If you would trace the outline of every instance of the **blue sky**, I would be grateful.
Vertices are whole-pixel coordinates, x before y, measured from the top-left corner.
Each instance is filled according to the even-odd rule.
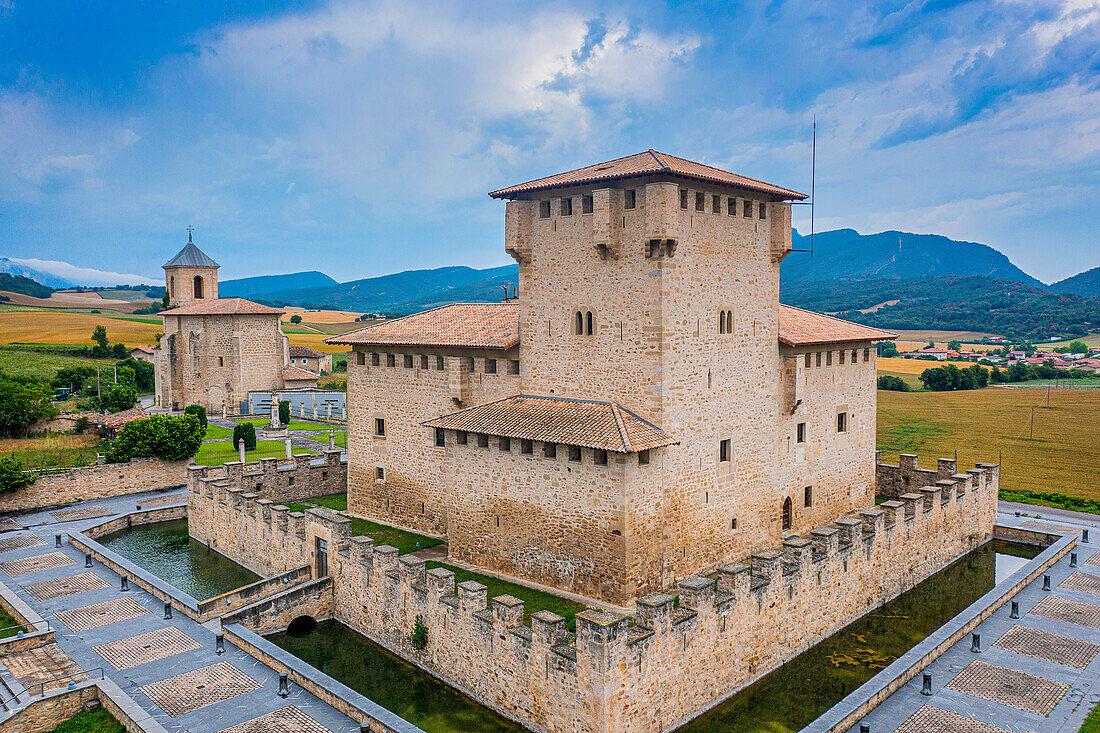
[[[162,277],[158,266],[186,242],[186,226],[195,226],[195,241],[223,265],[222,278],[317,268],[342,281],[412,268],[462,264],[485,267],[511,262],[503,250],[503,204],[484,195],[491,189],[652,147],[805,191],[810,187],[810,120],[818,119],[817,221],[819,229],[850,227],[866,233],[890,229],[943,234],[993,245],[1047,283],[1100,264],[1100,0],[871,3],[802,2],[569,4],[402,2],[65,2],[0,0],[0,256],[65,260],[77,266]],[[806,230],[805,209],[795,225]]]

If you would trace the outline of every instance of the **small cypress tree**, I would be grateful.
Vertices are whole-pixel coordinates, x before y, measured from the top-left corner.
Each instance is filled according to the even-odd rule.
[[[278,411],[280,423],[283,425],[288,425],[291,419],[290,402],[286,400],[280,400],[278,403]]]
[[[235,450],[239,450],[240,443],[243,439],[246,450],[255,450],[257,442],[255,427],[249,423],[236,425],[233,432],[233,444]]]
[[[411,645],[419,651],[424,649],[428,641],[428,629],[421,614],[417,614],[414,624],[414,627],[408,638]]]
[[[196,415],[205,434],[208,424],[207,413],[204,406],[196,404],[191,404],[186,407],[184,411],[185,414],[192,414]]]

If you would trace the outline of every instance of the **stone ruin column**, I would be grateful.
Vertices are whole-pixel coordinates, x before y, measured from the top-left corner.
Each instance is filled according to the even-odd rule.
[[[285,450],[287,459],[292,459],[292,447],[291,440],[288,436],[285,440]]]

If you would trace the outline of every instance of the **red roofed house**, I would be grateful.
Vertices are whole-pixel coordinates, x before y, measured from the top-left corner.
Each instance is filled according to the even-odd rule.
[[[519,263],[519,296],[498,304],[453,304],[329,338],[328,343],[348,345],[349,463],[348,506],[354,514],[447,537],[450,558],[618,604],[671,587],[680,579],[875,504],[876,341],[895,338],[892,333],[779,304],[779,264],[791,250],[790,202],[805,194],[654,151],[647,152],[490,193],[506,201],[505,248]]]
[[[164,334],[154,352],[156,406],[176,412],[195,402],[213,413],[237,414],[251,391],[316,386],[318,374],[291,365],[288,340],[279,327],[282,311],[239,298],[218,299],[217,264],[193,243],[189,233],[189,241],[179,253],[164,265],[170,308],[162,312]]]

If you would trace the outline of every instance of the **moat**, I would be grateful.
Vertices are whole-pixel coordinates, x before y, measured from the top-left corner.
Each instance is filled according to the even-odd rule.
[[[98,539],[99,543],[198,600],[205,600],[257,581],[260,577],[227,557],[209,548],[189,536],[187,519],[179,519],[135,526],[106,535]]]

